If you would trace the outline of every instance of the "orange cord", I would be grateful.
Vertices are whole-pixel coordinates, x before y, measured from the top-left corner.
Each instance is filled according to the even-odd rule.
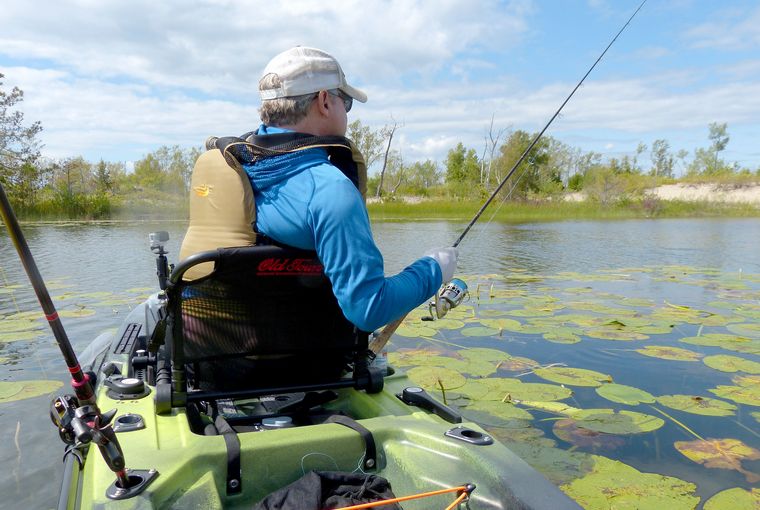
[[[377,507],[394,503],[399,503],[405,501],[454,492],[462,492],[453,505],[448,507],[447,510],[453,509],[455,505],[461,502],[464,498],[468,496],[467,487],[463,486],[448,488],[414,495],[399,497],[391,499],[360,504],[347,507],[342,507],[338,510],[358,510]]]
[[[470,495],[466,492],[462,492],[459,496],[452,504],[448,506],[445,510],[452,510],[468,497]]]

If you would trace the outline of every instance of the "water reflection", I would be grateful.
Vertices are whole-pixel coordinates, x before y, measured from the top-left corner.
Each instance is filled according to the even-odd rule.
[[[539,223],[519,225],[490,223],[475,226],[460,246],[460,274],[503,274],[517,270],[530,274],[550,275],[565,271],[587,273],[599,270],[620,270],[631,267],[679,265],[716,268],[725,271],[760,272],[760,221],[753,219],[679,220]],[[175,262],[186,225],[180,222],[30,225],[23,229],[45,280],[73,285],[78,294],[105,290],[120,293],[136,287],[156,288],[154,256],[148,248],[148,232],[167,229],[172,237],[168,244],[170,261]],[[0,405],[0,463],[10,467],[10,476],[0,477],[0,508],[48,508],[56,504],[55,490],[39,490],[41,478],[54,489],[60,485],[58,459],[62,448],[47,417],[48,399],[37,398]],[[678,393],[682,387],[698,393],[718,384],[730,384],[731,374],[715,373],[708,383],[695,364],[676,365],[644,356],[635,364],[627,363],[627,346],[612,342],[599,349],[584,349],[569,345],[552,344],[524,336],[483,341],[483,346],[506,349],[518,356],[532,356],[538,352],[547,359],[558,359],[570,365],[610,367],[617,378],[656,394]],[[464,223],[439,222],[373,223],[374,235],[384,255],[387,273],[395,273],[431,248],[451,245],[465,227]],[[0,380],[51,379],[66,381],[66,370],[50,334],[38,341],[0,344],[0,357],[11,358],[12,362],[0,365]],[[0,314],[37,309],[37,304],[5,230],[0,228],[0,284],[23,286],[12,297],[0,294]],[[76,349],[79,353],[101,330],[118,326],[125,312],[117,308],[100,310],[93,317],[63,320]],[[646,297],[660,304],[666,299],[666,283],[655,281],[624,281],[598,285],[600,289],[622,295]],[[703,287],[684,286],[675,290],[680,303],[695,307],[714,296]],[[654,449],[637,439],[632,448],[638,450],[639,469],[663,470],[652,462]],[[718,434],[716,421],[697,417],[694,423]],[[683,324],[676,333],[681,337],[696,334],[697,326]],[[670,460],[676,477],[684,464]],[[593,405],[581,395],[577,405]],[[54,298],[65,290],[51,291]],[[725,472],[713,479],[729,478]]]

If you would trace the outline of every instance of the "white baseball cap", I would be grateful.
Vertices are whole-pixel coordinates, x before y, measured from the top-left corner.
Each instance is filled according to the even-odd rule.
[[[268,63],[263,72],[262,79],[268,75],[275,75],[280,79],[281,87],[259,90],[261,99],[265,100],[304,95],[324,90],[338,89],[359,102],[365,103],[367,99],[366,93],[349,85],[346,79],[341,67],[335,58],[326,52],[315,48],[297,46],[281,53],[276,56]]]

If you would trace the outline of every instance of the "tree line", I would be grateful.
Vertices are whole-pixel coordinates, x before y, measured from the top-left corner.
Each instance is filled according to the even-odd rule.
[[[131,215],[185,211],[192,167],[202,149],[162,146],[135,162],[129,171],[125,163],[105,161],[90,162],[79,156],[55,160],[42,157],[39,137],[43,128],[39,121],[27,124],[19,107],[23,100],[23,91],[15,87],[9,91],[4,90],[0,73],[0,179],[17,213],[25,217],[109,218],[125,212]],[[754,178],[760,176],[760,169],[753,171],[726,162],[720,157],[730,139],[726,123],[711,123],[708,128],[708,146],[696,149],[692,159],[685,149],[674,153],[666,139],[653,140],[650,147],[640,142],[632,155],[603,160],[601,153],[574,148],[550,136],[545,136],[533,147],[501,194],[504,200],[551,200],[570,192],[583,192],[587,198],[604,204],[640,197],[655,184],[672,180],[677,169],[687,179]],[[393,120],[385,126],[374,130],[357,120],[349,124],[347,136],[355,142],[371,170],[368,185],[368,195],[389,201],[401,196],[414,196],[463,200],[479,200],[493,192],[521,155],[530,146],[535,134],[519,129],[495,128],[493,118],[479,148],[468,147],[460,142],[450,149],[444,161],[405,161],[401,152],[393,146],[394,137],[404,124]],[[648,154],[649,165],[645,167],[643,160]]]

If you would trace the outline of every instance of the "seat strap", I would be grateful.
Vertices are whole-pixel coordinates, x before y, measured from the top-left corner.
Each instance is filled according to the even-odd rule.
[[[363,469],[372,469],[376,468],[377,460],[376,445],[372,434],[367,428],[360,424],[356,420],[344,415],[332,415],[323,423],[336,423],[347,427],[359,433],[363,439],[365,444],[365,453],[363,463]]]
[[[237,434],[222,415],[218,415],[214,421],[218,431],[224,436],[227,452],[227,468],[226,491],[228,495],[240,493],[242,489],[241,454],[240,442]]]

